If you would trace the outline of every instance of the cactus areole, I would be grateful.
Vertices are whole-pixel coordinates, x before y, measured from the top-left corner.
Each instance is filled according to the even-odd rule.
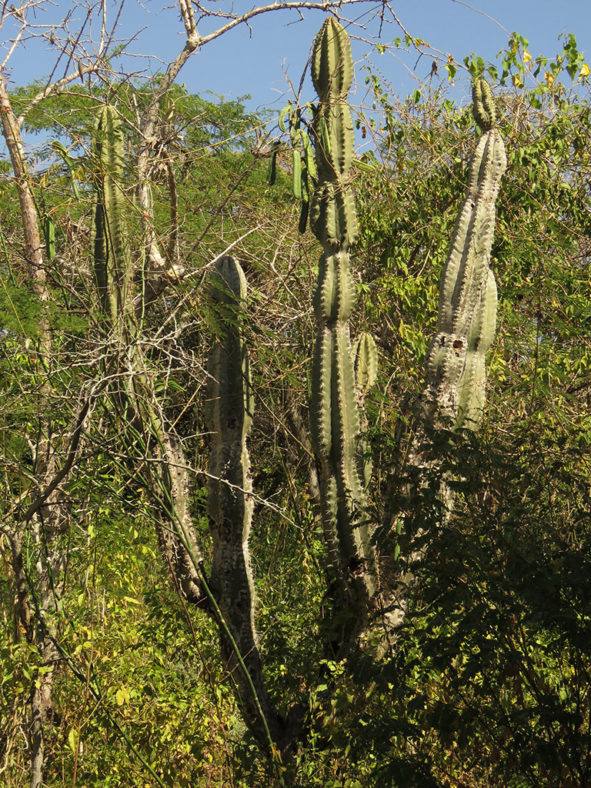
[[[355,302],[349,248],[356,238],[358,229],[354,198],[349,182],[354,153],[354,132],[346,96],[353,78],[353,64],[349,39],[343,27],[333,18],[327,18],[316,38],[312,58],[312,78],[320,100],[314,123],[315,147],[318,181],[311,207],[311,229],[323,246],[314,301],[317,328],[312,373],[311,406],[311,424],[313,443],[319,471],[324,529],[334,581],[359,620],[375,592],[373,549],[367,524],[364,520],[364,492],[357,465],[359,418],[356,400],[355,381],[348,322]],[[349,631],[353,632],[356,626],[353,622]]]

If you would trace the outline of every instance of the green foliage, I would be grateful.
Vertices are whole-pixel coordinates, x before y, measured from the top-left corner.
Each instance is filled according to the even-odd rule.
[[[0,313],[2,317],[2,332],[6,341],[9,335],[34,338],[38,336],[40,319],[42,311],[42,304],[31,294],[30,289],[16,284],[8,278],[0,280]]]
[[[449,436],[446,470],[458,480],[453,487],[463,503],[441,530],[433,523],[427,491],[413,504],[415,534],[431,528],[421,564],[414,567],[424,582],[423,591],[405,625],[406,629],[398,654],[370,676],[377,686],[374,703],[364,710],[361,748],[378,746],[379,777],[383,781],[400,779],[411,767],[416,785],[444,785],[449,776],[481,785],[525,786],[567,781],[586,782],[591,756],[585,730],[590,712],[585,689],[590,664],[587,614],[589,589],[587,549],[590,535],[587,518],[579,519],[575,532],[567,511],[556,504],[568,487],[570,506],[581,515],[589,503],[587,471],[572,467],[570,450],[560,459],[553,441],[528,420],[509,441],[490,435],[481,442]],[[521,482],[519,488],[513,484],[517,468]]]
[[[318,115],[313,129],[317,174],[338,186],[320,191],[314,226],[327,222],[333,198],[346,222],[321,236],[330,248],[317,267],[315,240],[297,235],[292,154],[274,147],[275,189],[268,189],[266,149],[251,131],[261,121],[236,103],[209,101],[175,87],[161,112],[178,189],[179,247],[187,278],[170,284],[146,315],[141,340],[166,422],[174,425],[192,463],[191,510],[210,566],[212,551],[205,500],[207,431],[202,412],[207,349],[224,324],[250,342],[256,415],[249,436],[255,521],[250,543],[261,657],[281,714],[302,703],[309,734],[286,769],[286,784],[332,786],[586,785],[590,780],[589,631],[591,296],[588,269],[591,206],[588,189],[590,112],[587,100],[557,84],[565,66],[577,79],[584,66],[573,39],[566,37],[561,60],[526,59],[527,41],[514,37],[508,48],[504,91],[495,87],[498,131],[506,141],[509,166],[501,189],[491,263],[499,284],[498,334],[488,358],[487,404],[480,433],[440,431],[424,449],[438,471],[421,479],[406,463],[407,440],[396,426],[419,417],[412,400],[421,390],[429,342],[436,332],[438,290],[474,150],[471,110],[456,106],[439,88],[398,101],[369,73],[375,100],[376,149],[356,160],[343,107]],[[154,513],[145,489],[156,452],[150,445],[132,474],[122,459],[121,440],[99,407],[85,427],[80,466],[58,490],[72,527],[60,543],[66,562],[66,590],[55,613],[61,654],[48,750],[48,785],[270,785],[275,780],[242,722],[213,625],[198,611],[187,611],[168,583],[153,532]],[[67,455],[67,432],[78,398],[103,380],[105,342],[92,292],[90,236],[92,164],[64,134],[66,154],[31,179],[39,204],[55,226],[55,258],[48,265],[53,356],[46,367],[36,351],[40,308],[24,281],[18,212],[11,184],[0,182],[3,240],[0,251],[2,507],[8,517],[32,481],[35,441],[47,416],[60,461]],[[412,570],[419,581],[394,650],[378,660],[370,649],[346,661],[326,657],[322,636],[336,628],[326,582],[327,551],[314,505],[314,475],[305,425],[309,356],[315,333],[308,305],[316,274],[321,282],[316,307],[328,325],[346,317],[359,337],[375,336],[380,362],[376,385],[363,384],[367,421],[354,462],[373,460],[374,473],[365,500],[376,520],[385,483],[395,467],[394,502],[409,521],[405,533],[377,533],[381,583],[388,585],[395,566]],[[0,765],[9,753],[19,787],[27,756],[19,732],[25,724],[28,687],[41,658],[15,626],[7,541],[0,536],[0,663]],[[205,267],[234,242],[249,280],[249,316],[221,315],[206,302]],[[34,111],[29,122],[56,135],[60,116],[77,119],[74,132],[86,146],[98,100],[77,90]],[[152,171],[157,234],[160,242],[170,234],[170,194],[155,152]],[[298,149],[302,198],[309,124],[293,107],[288,123]],[[144,105],[149,91],[124,84],[112,92],[128,121],[130,97]],[[140,270],[139,235],[130,187],[127,206],[133,265]],[[444,519],[438,493],[441,472],[452,481],[456,509]],[[537,68],[545,89],[515,93],[512,77],[528,78]],[[30,537],[26,555],[31,579],[43,546]],[[350,224],[353,191],[359,216],[355,233],[339,229]],[[350,277],[347,243],[355,237],[355,277]],[[477,75],[494,68],[473,57],[468,66]],[[329,282],[339,282],[347,298],[337,304]],[[127,160],[132,163],[137,140],[130,132]],[[121,180],[133,186],[128,163]],[[242,366],[231,380],[244,382]]]

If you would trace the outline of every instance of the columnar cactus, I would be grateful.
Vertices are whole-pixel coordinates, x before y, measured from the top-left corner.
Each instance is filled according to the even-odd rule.
[[[372,335],[364,331],[355,342],[353,349],[356,397],[360,415],[361,433],[367,432],[367,420],[364,407],[367,394],[376,381],[378,368],[378,355],[376,343]],[[362,438],[358,447],[358,470],[366,488],[370,481],[373,468],[373,464],[369,445],[366,439]]]
[[[443,272],[440,290],[438,329],[428,353],[426,379],[430,418],[437,420],[440,416],[450,425],[476,429],[481,422],[485,392],[485,355],[493,340],[496,328],[497,293],[495,280],[489,264],[495,224],[495,202],[507,163],[503,141],[494,125],[496,114],[490,88],[482,78],[474,83],[473,94],[474,117],[483,131],[471,162],[468,193],[455,227],[450,254]]]
[[[95,170],[95,185],[97,196],[94,227],[94,262],[95,274],[104,310],[111,320],[113,327],[120,326],[122,316],[131,314],[130,288],[131,284],[131,257],[125,229],[125,199],[122,190],[124,163],[124,136],[119,116],[113,107],[105,104],[99,112],[92,136],[92,151]]]
[[[311,208],[311,228],[323,247],[314,302],[317,327],[312,373],[311,422],[313,443],[319,469],[324,528],[335,589],[344,608],[347,599],[356,622],[345,628],[350,633],[356,628],[375,593],[375,562],[368,525],[364,521],[364,491],[357,467],[359,422],[348,322],[355,300],[348,249],[357,236],[357,220],[354,199],[349,183],[354,147],[353,125],[347,102],[347,95],[353,77],[353,64],[349,39],[341,25],[332,17],[325,21],[315,40],[312,62],[312,77],[320,102],[314,124],[318,181]]]
[[[357,218],[353,194],[347,183],[354,155],[354,140],[353,125],[347,99],[353,76],[353,64],[349,38],[342,26],[332,17],[325,21],[315,40],[312,62],[312,77],[314,86],[320,99],[320,103],[315,120],[316,156],[318,183],[314,196],[310,220],[312,230],[324,247],[327,254],[340,250],[346,250],[355,240],[358,230]]]
[[[224,333],[216,340],[209,361],[208,422],[212,441],[210,458],[208,507],[214,542],[214,562],[212,570],[212,585],[216,590],[223,606],[227,603],[232,609],[241,608],[241,616],[246,611],[253,628],[253,586],[247,548],[252,516],[251,483],[249,469],[249,457],[246,441],[251,428],[252,400],[246,347],[242,338],[240,315],[247,289],[245,276],[239,264],[232,257],[223,257],[218,263],[210,281],[210,294]],[[222,612],[232,614],[232,610]]]
[[[254,619],[255,595],[248,545],[252,514],[251,484],[249,455],[246,443],[251,427],[253,404],[247,350],[242,335],[242,314],[247,291],[246,279],[241,267],[232,257],[226,256],[219,260],[210,281],[210,293],[215,316],[223,332],[216,341],[209,358],[208,422],[211,438],[208,491],[208,511],[213,541],[213,559],[210,584],[222,617],[221,640],[224,657],[238,687],[239,693],[262,740],[266,737],[261,725],[272,718],[262,681],[262,672]]]
[[[378,364],[378,355],[376,343],[372,335],[364,331],[356,341],[353,349],[355,376],[355,383],[359,398],[364,399],[370,389],[375,383],[377,378]]]

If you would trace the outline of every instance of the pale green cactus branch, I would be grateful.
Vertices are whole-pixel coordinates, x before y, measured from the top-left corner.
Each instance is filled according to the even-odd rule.
[[[353,80],[353,62],[349,37],[342,25],[331,16],[324,23],[315,40],[312,58],[312,78],[315,89],[322,103],[328,104],[345,101]]]
[[[369,391],[376,384],[378,368],[378,355],[376,343],[372,335],[364,331],[357,339],[353,348],[355,379],[355,384],[357,403],[360,415],[360,424],[362,436],[366,432],[368,427],[365,411],[365,400]],[[369,485],[373,469],[370,447],[366,438],[362,437],[358,447],[358,469],[365,487]]]
[[[473,102],[473,112],[476,122],[483,131],[488,131],[496,125],[496,109],[494,100],[491,89],[487,81],[483,78],[479,78],[474,81],[472,90]]]
[[[353,349],[356,388],[358,392],[358,396],[364,399],[371,387],[374,386],[377,379],[378,365],[378,355],[376,343],[372,335],[367,332],[362,332],[355,342]]]
[[[426,379],[430,418],[442,417],[451,425],[475,429],[481,423],[486,379],[485,357],[495,335],[497,297],[494,276],[490,268],[490,257],[494,233],[496,200],[506,165],[505,147],[498,130],[493,127],[495,112],[490,89],[484,80],[479,80],[474,90],[474,112],[479,124],[487,129],[479,140],[471,163],[468,192],[455,227],[451,250],[443,272],[440,291],[438,330],[428,352]]]

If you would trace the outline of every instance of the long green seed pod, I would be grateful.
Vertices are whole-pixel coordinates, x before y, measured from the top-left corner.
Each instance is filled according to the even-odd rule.
[[[56,253],[55,224],[52,215],[46,215],[44,221],[44,230],[46,254],[48,261],[53,262],[55,259]]]
[[[208,490],[208,511],[213,541],[213,559],[210,585],[230,635],[221,630],[222,651],[254,729],[264,742],[266,736],[264,725],[272,716],[262,680],[262,669],[254,620],[255,594],[248,544],[253,507],[249,455],[246,442],[251,428],[253,405],[247,350],[242,335],[243,312],[247,291],[246,279],[241,267],[232,257],[227,256],[220,259],[210,280],[210,294],[216,321],[223,331],[216,341],[209,358],[209,384],[207,417],[211,438]],[[256,688],[257,698],[252,697],[252,686]],[[245,676],[242,666],[246,667],[250,678]]]
[[[51,147],[59,155],[66,166],[70,175],[71,185],[74,196],[77,200],[80,200],[80,193],[78,187],[76,176],[75,162],[73,161],[68,152],[61,142],[52,140]]]
[[[113,327],[121,327],[121,321],[124,315],[131,315],[131,257],[125,229],[125,201],[122,189],[124,166],[124,142],[123,131],[118,114],[112,106],[104,105],[99,112],[92,136],[92,154],[94,166],[96,198],[94,229],[94,267],[97,284],[105,312],[110,318]]]
[[[335,612],[350,620],[341,622],[342,644],[359,632],[376,589],[374,553],[368,526],[364,520],[365,498],[358,468],[359,415],[356,400],[355,379],[349,333],[349,320],[355,299],[348,249],[357,236],[357,220],[354,199],[349,183],[354,143],[353,125],[346,98],[353,77],[353,64],[348,36],[340,24],[332,17],[325,21],[315,40],[312,61],[312,77],[321,102],[314,123],[318,184],[313,197],[310,220],[311,228],[323,247],[314,301],[317,329],[312,370],[311,413],[312,438],[318,466],[324,528],[335,595]]]
[[[495,114],[490,88],[483,80],[479,80],[474,90],[474,112],[478,122],[486,130],[479,140],[471,164],[467,196],[456,223],[450,253],[442,275],[440,291],[438,330],[427,356],[427,400],[431,402],[431,417],[442,416],[449,424],[475,429],[481,423],[485,389],[485,357],[495,335],[497,299],[495,278],[489,266],[495,220],[495,203],[506,166],[505,148],[498,130],[492,126]]]

